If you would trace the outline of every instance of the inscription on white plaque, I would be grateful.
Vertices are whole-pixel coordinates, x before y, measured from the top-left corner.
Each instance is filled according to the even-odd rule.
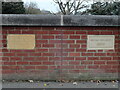
[[[88,38],[87,41],[87,50],[93,50],[106,49],[114,49],[114,44],[115,36],[113,35],[88,35],[87,38]]]

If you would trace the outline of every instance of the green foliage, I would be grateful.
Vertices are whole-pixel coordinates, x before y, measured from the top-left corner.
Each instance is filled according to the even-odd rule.
[[[87,9],[84,13],[86,14],[97,15],[120,15],[120,2],[110,2],[112,3],[105,2],[101,3],[103,2],[97,2],[93,4],[92,3],[91,9]]]
[[[2,14],[24,14],[25,13],[25,9],[23,3],[23,2],[2,2]]]

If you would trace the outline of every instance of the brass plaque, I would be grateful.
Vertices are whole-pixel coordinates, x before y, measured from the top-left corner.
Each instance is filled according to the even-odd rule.
[[[114,35],[88,35],[87,44],[87,48],[88,50],[92,50],[105,49],[114,49],[115,37]]]
[[[19,35],[21,34],[9,34],[7,37],[7,49],[34,49],[35,47],[35,35],[31,34],[27,35],[29,34]]]

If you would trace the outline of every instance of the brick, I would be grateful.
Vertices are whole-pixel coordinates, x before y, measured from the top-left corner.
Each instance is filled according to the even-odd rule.
[[[53,54],[56,54],[53,56],[68,56],[68,53],[64,53],[58,52]]]
[[[87,45],[81,45],[81,48],[87,48]]]
[[[15,27],[15,29],[16,31],[21,30],[29,30],[29,27]]]
[[[12,30],[14,31],[11,30],[7,32],[10,34],[21,34],[21,31],[16,31]]]
[[[88,57],[88,60],[99,60],[99,57]]]
[[[20,57],[10,57],[11,62],[13,60],[14,61],[18,61],[23,59]]]
[[[34,60],[41,61],[48,61],[49,60],[48,57],[36,57],[36,59]]]
[[[74,49],[62,49],[63,52],[74,52]]]
[[[36,69],[48,69],[48,66],[36,66]]]
[[[87,50],[87,52],[96,52],[96,50]]]
[[[63,60],[74,60],[74,57],[62,57]]]
[[[42,31],[38,30],[40,31],[35,31],[35,34],[49,34],[49,31],[44,31],[46,30]]]
[[[56,36],[56,39],[68,39],[68,35],[64,35],[62,36]]]
[[[54,56],[54,53],[42,53],[41,57],[42,56]]]
[[[5,30],[14,30],[16,28],[14,27],[2,27],[3,32]]]
[[[42,47],[49,47],[47,48],[51,47],[54,47],[54,44],[43,44]]]
[[[18,70],[16,69],[21,69],[23,67],[17,66],[2,66],[2,69],[11,70],[11,69],[14,70],[12,69]]]
[[[16,73],[23,73],[28,72],[28,70],[17,70]]]
[[[105,61],[94,61],[94,64],[105,64]]]
[[[100,57],[100,60],[111,60],[113,58],[111,57]]]
[[[14,53],[18,52],[16,53],[20,52],[23,52],[23,50],[8,50],[11,52],[16,52]]]
[[[75,65],[79,65],[81,63],[77,61],[70,61],[69,64]]]
[[[84,43],[88,43],[87,42],[86,40],[76,40],[76,43],[82,43],[80,44]]]
[[[113,69],[119,69],[120,67],[119,65],[114,65],[110,67]]]
[[[119,31],[113,31],[114,36],[115,35],[119,35]]]
[[[49,49],[50,52],[62,52],[62,49]]]
[[[74,66],[61,66],[60,69],[74,69]]]
[[[63,40],[62,43],[75,43],[75,40]]]
[[[82,56],[93,56],[93,53],[82,53]]]
[[[74,34],[76,32],[72,31],[63,31],[63,34]]]
[[[99,35],[101,33],[98,31],[88,31],[88,34],[93,35]]]
[[[86,57],[76,57],[75,60],[86,60]]]
[[[16,53],[16,56],[28,56],[28,53]]]
[[[42,39],[54,39],[54,36],[44,35],[43,34]]]
[[[98,65],[94,65],[92,66],[88,66],[89,69],[95,69],[100,67]]]
[[[0,53],[0,56],[3,56],[3,53]],[[5,56],[5,55],[4,54],[4,56]]]
[[[28,52],[26,53],[30,52],[29,53],[33,52],[37,52],[34,50],[22,50],[22,52]]]
[[[86,52],[86,49],[76,49],[76,52]]]
[[[48,43],[48,40],[36,40],[37,45],[39,43]]]
[[[4,53],[4,56],[15,56],[15,53]]]
[[[42,56],[41,53],[30,53],[29,56]]]
[[[98,56],[106,56],[106,53],[96,53],[93,55]]]
[[[58,61],[54,63],[56,64],[54,65],[58,65],[57,66],[59,65],[61,66],[65,65],[69,65],[69,62],[67,61]]]
[[[43,65],[54,65],[56,63],[52,62],[43,62]]]
[[[56,45],[56,48],[68,48],[68,44],[62,44],[64,43],[60,44],[62,43],[58,44],[54,44]]]
[[[103,52],[103,50],[98,50],[98,52]]]
[[[82,61],[81,64],[92,64],[94,62],[90,61]]]
[[[4,65],[16,65],[16,62],[4,62]]]
[[[61,34],[63,32],[61,31],[50,31],[49,34]]]
[[[69,56],[80,56],[80,53],[69,53]]]
[[[83,35],[82,34],[81,39],[87,39],[87,35]]]
[[[105,35],[110,35],[114,33],[111,31],[103,31],[101,32],[100,33],[100,34]]]
[[[60,40],[51,40],[48,42],[53,43],[62,43],[62,41]]]
[[[2,60],[5,61],[9,61],[9,57],[2,57]]]
[[[49,69],[56,69],[56,66],[49,66]]]
[[[30,62],[30,65],[41,65],[41,62]]]
[[[88,32],[84,31],[76,31],[76,34],[86,34]]]
[[[100,67],[98,68],[103,69],[110,69],[112,67],[109,65],[100,65]]]
[[[70,48],[80,48],[80,45],[78,44],[72,44],[71,43]]]
[[[22,68],[27,69],[35,69],[35,66],[25,66]]]
[[[118,60],[120,58],[116,57],[113,57],[113,60]]]
[[[7,30],[5,30],[0,33],[4,34],[7,34]]]
[[[24,62],[17,62],[18,65],[28,65],[30,63],[26,62],[22,61]]]
[[[25,34],[34,34],[34,31],[23,31],[20,33]]]
[[[70,36],[70,39],[80,39],[80,36]]]
[[[118,56],[118,53],[107,53],[107,56]]]
[[[116,64],[120,64],[118,61],[107,61],[107,64],[114,64],[112,65]]]
[[[85,69],[87,67],[85,66],[75,66],[75,69]]]
[[[42,38],[42,34],[37,34],[35,35],[36,39],[37,40],[43,39]]]
[[[61,57],[49,57],[49,60],[53,61],[52,60],[54,61],[55,60],[61,60]]]
[[[9,50],[7,49],[1,49],[2,52],[9,52]]]
[[[2,70],[2,74],[11,74],[12,72],[12,74],[16,73],[16,70]]]
[[[37,52],[48,52],[48,49],[36,49],[38,50],[34,50]]]
[[[0,43],[7,43],[7,41],[5,40],[0,40]]]
[[[24,57],[23,60],[25,60],[26,62],[26,60],[30,61],[33,60],[34,62],[35,58],[36,57]]]

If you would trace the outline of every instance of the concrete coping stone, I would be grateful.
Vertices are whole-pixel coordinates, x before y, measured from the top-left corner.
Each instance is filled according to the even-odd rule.
[[[120,16],[114,15],[35,15],[25,14],[27,15],[23,14],[0,14],[0,18],[1,16],[2,18],[1,17],[2,21],[0,24],[2,26],[120,26],[120,20],[119,18]]]

